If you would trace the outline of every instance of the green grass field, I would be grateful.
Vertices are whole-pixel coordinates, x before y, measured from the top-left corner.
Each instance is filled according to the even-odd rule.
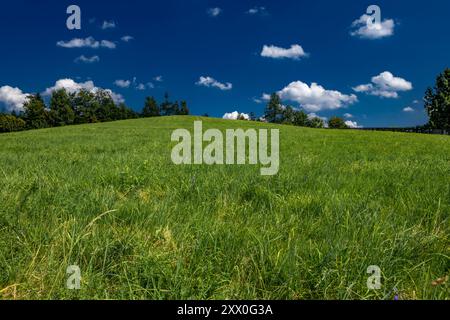
[[[202,119],[204,128],[270,128],[275,126],[260,123],[191,117],[168,117],[66,127],[0,135],[0,299],[394,299],[393,287],[398,289],[400,299],[450,299],[449,282],[434,287],[432,281],[450,274],[450,137],[382,132],[339,131],[280,126],[280,173],[275,176],[260,176],[259,166],[174,166],[171,161],[171,132],[177,128],[192,128],[194,119]],[[371,265],[378,265],[383,273],[382,290],[368,290],[366,269]],[[82,273],[81,290],[67,290],[66,268],[70,265],[79,265]]]

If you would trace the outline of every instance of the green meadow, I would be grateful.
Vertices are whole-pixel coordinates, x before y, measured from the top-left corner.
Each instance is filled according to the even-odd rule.
[[[54,128],[0,135],[0,299],[393,299],[396,291],[400,299],[450,299],[449,281],[435,281],[450,274],[450,136],[343,130],[314,129],[241,121],[234,121],[184,116],[176,116]],[[203,120],[203,128],[280,128],[280,170],[276,176],[261,176],[259,165],[174,165],[171,160],[171,132],[179,128],[193,129],[194,120]],[[82,278],[80,290],[68,290],[66,268],[71,265],[79,266]],[[369,290],[367,268],[372,265],[379,266],[382,272],[381,290]]]

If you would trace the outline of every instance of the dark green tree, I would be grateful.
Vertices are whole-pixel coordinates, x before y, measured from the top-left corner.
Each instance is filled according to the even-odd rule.
[[[303,126],[303,127],[307,126],[308,122],[308,116],[303,110],[295,111],[293,123],[296,126]]]
[[[145,117],[156,117],[161,115],[159,107],[157,101],[153,98],[155,97],[146,97],[145,103],[144,107],[142,111],[142,116]]]
[[[190,112],[186,101],[181,101],[181,106],[180,113],[178,114],[183,115],[189,115]]]
[[[160,113],[162,116],[166,116],[171,115],[172,105],[172,104],[169,99],[169,94],[166,92],[164,96],[164,100],[160,105]]]
[[[276,123],[281,122],[282,116],[283,111],[282,108],[281,100],[277,93],[273,93],[270,98],[265,110],[264,117],[268,122],[272,123]]]
[[[181,111],[178,101],[177,101],[173,103],[172,103],[168,113],[167,115],[179,115]]]
[[[117,114],[115,118],[117,120],[133,119],[138,117],[137,116],[136,113],[130,108],[125,105],[125,103],[120,103],[117,109]]]
[[[97,103],[95,99],[95,95],[91,92],[87,90],[83,89],[76,93],[71,94],[71,96],[74,112],[75,110],[75,123],[79,124],[86,123],[93,123],[98,122],[95,113],[96,108],[97,110]]]
[[[117,108],[112,97],[110,92],[106,90],[98,90],[95,94],[95,102],[92,106],[94,107],[95,111],[95,116],[98,122],[105,122],[115,120],[114,118]]]
[[[281,122],[285,124],[292,124],[294,123],[295,115],[295,111],[292,106],[286,106],[286,107],[282,109],[282,117]]]
[[[328,124],[329,128],[334,129],[348,129],[348,127],[345,123],[345,121],[341,118],[334,116],[336,117],[332,117],[328,122]]]
[[[50,114],[51,122],[53,126],[61,126],[73,124],[75,120],[75,113],[73,109],[70,95],[67,93],[65,89],[60,89],[52,92],[50,102]]]
[[[49,121],[49,115],[44,102],[42,98],[38,92],[37,94],[33,95],[29,95],[27,100],[24,104],[23,109],[24,107],[24,118],[26,125],[28,129],[34,129],[45,128],[50,126]]]
[[[450,130],[450,69],[446,68],[442,74],[438,75],[434,88],[429,87],[426,91],[424,100],[426,112],[428,113],[429,118],[429,122],[428,126],[433,129],[441,129]]]

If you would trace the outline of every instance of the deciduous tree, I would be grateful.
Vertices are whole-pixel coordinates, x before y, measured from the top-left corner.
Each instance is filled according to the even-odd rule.
[[[429,127],[436,129],[443,129],[450,130],[450,69],[448,68],[437,77],[435,86],[432,89],[431,87],[427,89],[424,100],[425,102],[425,109],[429,116]]]
[[[334,129],[348,129],[348,127],[345,123],[345,122],[342,118],[336,117],[332,117],[328,122],[329,128]]]

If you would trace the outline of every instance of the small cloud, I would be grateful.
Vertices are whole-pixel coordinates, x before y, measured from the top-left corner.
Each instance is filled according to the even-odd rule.
[[[216,17],[218,16],[222,13],[222,9],[218,7],[214,7],[216,8],[210,8],[207,10],[207,14],[212,17]]]
[[[201,86],[210,87],[214,87],[219,89],[223,91],[230,90],[231,90],[233,86],[232,83],[226,82],[228,83],[222,83],[218,81],[211,77],[207,76],[208,77],[201,76],[198,82],[196,82],[196,85]]]
[[[135,39],[133,38],[135,37],[128,35],[127,35],[122,37],[121,36],[121,40],[124,42],[128,42]]]
[[[411,107],[405,107],[404,109],[403,107],[403,112],[414,112],[415,110]]]
[[[131,83],[129,80],[123,80],[119,79],[114,82],[115,85],[122,88],[129,88]]]
[[[268,13],[265,7],[263,6],[257,6],[252,8],[245,12],[248,14],[251,15],[268,15]]]
[[[259,104],[261,103],[268,102],[270,99],[271,95],[266,93],[263,93],[261,97],[259,98],[253,98],[253,101]]]
[[[113,42],[106,40],[102,40],[101,42],[101,46],[107,48],[111,49],[115,49],[116,48],[116,44]]]
[[[90,64],[95,63],[100,61],[100,60],[99,56],[96,55],[91,57],[87,57],[83,55],[80,56],[75,59],[76,64],[77,63],[85,63]]]
[[[349,113],[345,113],[344,116],[346,118],[350,119],[354,117],[353,115]]]
[[[133,77],[133,79],[131,80],[124,80],[120,79],[115,81],[114,84],[119,87],[124,88],[129,88],[132,86],[135,90],[142,91],[143,91],[147,89],[153,89],[154,87],[153,83],[150,82],[146,83],[137,82],[137,77]]]
[[[163,76],[159,75],[159,76],[154,77],[154,81],[159,82],[163,82],[164,80],[163,81]]]
[[[116,44],[112,42],[107,40],[103,40],[99,42],[92,37],[89,37],[84,39],[80,38],[75,38],[69,41],[59,41],[57,42],[57,46],[65,48],[91,48],[96,49],[102,47],[112,49],[116,48]]]
[[[395,23],[393,19],[386,19],[380,22],[373,22],[373,17],[365,14],[356,20],[352,22],[352,31],[349,33],[353,36],[365,39],[379,39],[392,36],[394,33]]]
[[[64,41],[58,41],[56,45],[65,48],[81,48],[85,47],[94,48],[98,48],[101,44],[92,37],[89,37],[84,39],[79,38],[75,38],[71,40],[66,42]]]
[[[264,93],[263,94],[261,98],[261,99],[266,102],[270,100],[271,96],[270,94]]]
[[[291,59],[298,60],[303,57],[307,57],[309,55],[303,50],[302,46],[298,45],[299,44],[295,44],[288,48],[283,48],[271,45],[270,46],[264,45],[260,55],[263,57],[278,59],[288,58]]]
[[[391,72],[385,71],[376,76],[372,77],[372,83],[360,85],[353,88],[354,92],[363,92],[369,95],[378,96],[385,98],[399,98],[399,92],[408,91],[413,89],[412,83],[404,79],[399,77],[395,77]]]
[[[240,113],[236,111],[229,113],[225,113],[223,117],[223,119],[230,120],[250,120],[250,116],[248,114],[244,113]]]
[[[150,82],[145,84],[141,83],[137,84],[135,88],[137,89],[135,90],[139,90],[142,91],[148,89],[153,89],[154,87],[153,83]]]
[[[116,27],[116,23],[113,21],[104,21],[102,25],[102,29],[104,30],[109,29],[114,29]]]

